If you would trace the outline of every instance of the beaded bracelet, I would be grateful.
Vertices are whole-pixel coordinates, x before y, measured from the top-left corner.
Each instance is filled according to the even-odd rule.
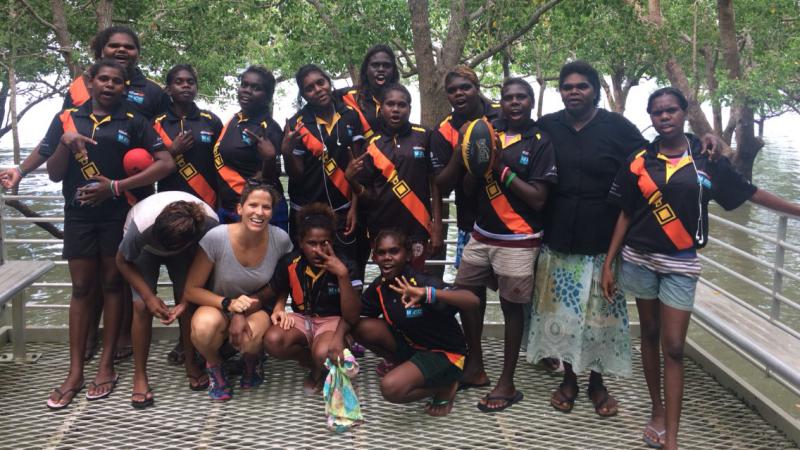
[[[19,178],[24,178],[28,173],[23,170],[22,164],[21,164],[16,167],[15,168],[18,173],[18,175],[21,177]]]
[[[510,172],[507,177],[503,182],[506,188],[509,188],[513,179],[517,177],[516,173],[512,172]]]
[[[426,296],[425,302],[429,304],[431,304],[435,303],[436,297],[436,289],[430,286],[425,288]]]

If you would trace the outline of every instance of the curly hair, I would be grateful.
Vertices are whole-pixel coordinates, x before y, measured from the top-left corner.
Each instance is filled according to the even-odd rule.
[[[262,81],[262,87],[266,94],[266,106],[270,110],[273,102],[273,97],[276,85],[276,80],[272,72],[262,65],[250,65],[240,74],[238,78],[240,82],[245,74],[254,73],[261,77]]]
[[[178,64],[171,68],[167,73],[165,77],[165,86],[171,84],[174,79],[180,71],[186,71],[190,73],[194,78],[196,83],[198,80],[198,76],[196,71],[191,64]]]
[[[113,35],[118,34],[125,34],[131,37],[138,52],[141,50],[140,42],[138,36],[131,28],[124,26],[111,26],[100,31],[93,37],[90,43],[90,47],[96,59],[100,59],[102,56],[102,49],[106,46]]]
[[[376,236],[373,242],[373,250],[377,249],[378,244],[384,239],[388,237],[394,238],[398,242],[399,246],[409,252],[411,251],[411,242],[407,235],[402,231],[393,227],[388,229],[384,229],[379,231]]]
[[[203,206],[197,203],[180,200],[166,206],[156,218],[152,230],[153,237],[167,250],[176,250],[199,240],[203,231],[206,216]]]
[[[379,53],[384,53],[389,56],[392,66],[392,75],[387,79],[388,84],[398,83],[400,76],[395,56],[392,48],[385,44],[376,44],[369,48],[361,64],[359,72],[359,92],[369,88],[369,83],[367,77],[367,71],[370,59],[375,55]]]
[[[119,62],[114,59],[108,58],[102,58],[97,61],[90,66],[88,70],[89,79],[93,79],[99,72],[101,68],[106,67],[110,67],[115,69],[119,71],[122,75],[123,79],[128,80],[128,73],[126,69]]]
[[[323,229],[329,232],[331,236],[335,236],[336,230],[336,215],[328,205],[321,203],[311,203],[301,208],[298,212],[296,219],[296,237],[299,241],[303,240],[310,230],[315,229]]]

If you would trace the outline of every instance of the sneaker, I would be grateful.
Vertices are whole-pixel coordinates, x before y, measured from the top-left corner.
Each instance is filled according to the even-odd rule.
[[[232,389],[231,389],[220,365],[212,366],[205,364],[209,379],[209,387],[208,394],[212,401],[226,401],[232,399]]]
[[[263,371],[263,359],[259,358],[242,358],[243,362],[244,368],[240,382],[240,387],[243,389],[251,389],[259,386],[264,382]]]

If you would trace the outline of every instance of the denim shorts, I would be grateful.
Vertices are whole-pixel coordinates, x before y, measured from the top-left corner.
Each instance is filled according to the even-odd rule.
[[[657,299],[667,306],[684,311],[692,311],[697,283],[697,277],[675,273],[659,273],[641,265],[635,264],[623,259],[620,280],[620,286],[626,294],[645,300],[653,300]]]

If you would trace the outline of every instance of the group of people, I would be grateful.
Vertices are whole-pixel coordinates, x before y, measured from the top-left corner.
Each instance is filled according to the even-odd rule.
[[[196,105],[199,77],[190,65],[177,65],[167,73],[165,89],[143,77],[137,66],[140,49],[137,35],[125,26],[99,32],[91,44],[97,61],[71,84],[64,111],[56,116],[41,143],[20,166],[0,173],[6,188],[46,161],[51,180],[62,182],[65,201],[64,250],[72,281],[69,321],[70,369],[66,380],[51,392],[47,407],[64,409],[85,386],[89,401],[109,396],[118,380],[113,357],[126,306],[131,309],[134,364],[132,406],[141,409],[155,404],[146,369],[154,316],[166,324],[179,321],[185,370],[191,390],[207,390],[211,400],[230,400],[235,386],[222,363],[232,352],[242,353],[241,390],[263,384],[263,355],[295,360],[309,372],[303,387],[309,394],[320,391],[325,360],[342,361],[344,348],[366,347],[384,359],[378,366],[383,397],[402,404],[428,398],[426,412],[437,417],[450,413],[457,390],[490,387],[476,406],[482,412],[499,412],[524,399],[513,379],[523,340],[529,362],[562,362],[565,375],[549,401],[554,409],[570,413],[579,394],[578,374],[590,371],[587,394],[598,416],[616,415],[620,406],[604,385],[603,376],[631,376],[631,350],[625,294],[636,298],[642,333],[642,359],[653,408],[642,438],[651,447],[676,448],[683,386],[683,349],[700,267],[696,252],[707,242],[709,200],[732,210],[748,200],[794,215],[800,208],[750,184],[719,154],[717,138],[684,133],[688,102],[679,90],[667,87],[651,93],[646,109],[659,136],[650,144],[625,117],[599,108],[600,78],[593,66],[577,60],[562,67],[558,86],[565,109],[533,121],[534,92],[522,77],[504,80],[498,105],[485,98],[475,71],[461,66],[446,74],[444,86],[452,111],[433,131],[409,122],[412,96],[400,83],[394,52],[384,44],[371,47],[362,62],[358,86],[336,91],[324,69],[311,64],[299,68],[295,77],[303,107],[282,128],[271,118],[275,76],[262,66],[250,66],[239,75],[238,99],[241,110],[226,123]],[[493,385],[483,366],[481,339],[487,287],[498,292],[505,324],[504,360],[500,376]],[[497,135],[497,155],[486,175],[467,172],[460,148],[464,127],[479,119],[490,121]],[[454,287],[426,271],[425,259],[443,246],[442,200],[454,190],[458,236]],[[84,384],[84,352],[94,306],[103,303],[103,352],[94,381]],[[131,148],[145,148],[155,161],[137,174],[125,173],[122,156]],[[168,306],[157,293],[160,267],[166,266],[173,288],[175,306]],[[363,278],[370,254],[381,274],[371,282]],[[662,396],[659,350],[664,354],[664,387]],[[278,176],[288,174],[288,202]]]

